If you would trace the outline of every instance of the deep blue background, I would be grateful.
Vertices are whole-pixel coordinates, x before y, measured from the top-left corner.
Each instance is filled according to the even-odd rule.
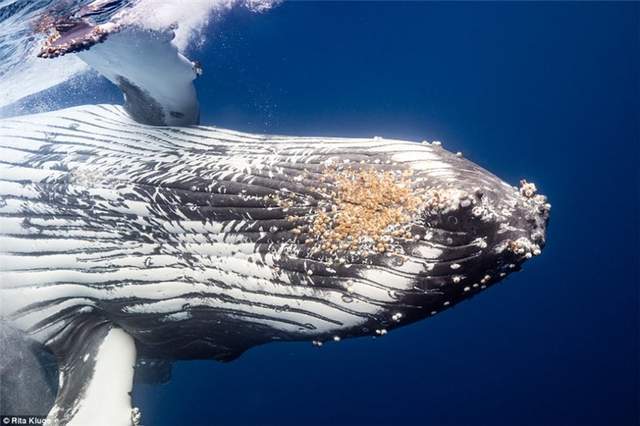
[[[502,425],[638,424],[638,326],[639,186],[638,171],[640,95],[639,4],[555,4],[321,3],[285,3],[263,16],[237,12],[214,24],[208,44],[191,55],[203,63],[205,73],[198,83],[204,123],[250,131],[308,135],[377,135],[418,140],[442,140],[447,149],[464,152],[466,156],[514,184],[523,176],[534,180],[553,205],[546,251],[505,283],[452,310],[379,339],[363,338],[315,348],[310,344],[273,344],[251,350],[234,363],[197,362],[176,364],[171,384],[139,390],[135,395],[147,425],[208,424],[338,425],[347,424]]]
[[[363,338],[315,348],[309,343],[273,344],[253,349],[233,363],[195,362],[177,364],[170,384],[139,387],[133,396],[146,425],[418,425],[638,425],[638,327],[639,243],[640,47],[638,3],[284,3],[262,16],[236,10],[210,27],[209,42],[190,56],[202,62],[206,73],[197,81],[204,123],[248,131],[303,135],[380,136],[413,139],[442,140],[446,149],[460,152],[513,184],[523,177],[533,180],[553,204],[547,249],[517,275],[454,309],[379,339]],[[116,92],[104,85],[105,92],[93,96],[98,100],[113,98]]]

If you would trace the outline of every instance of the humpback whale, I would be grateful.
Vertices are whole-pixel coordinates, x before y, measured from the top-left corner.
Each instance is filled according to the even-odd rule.
[[[93,26],[86,17],[54,22],[42,57],[75,52],[123,90],[126,105],[89,105],[0,120],[0,281],[1,319],[55,356],[59,373],[57,397],[47,417],[51,425],[137,425],[141,413],[132,406],[130,394],[136,374],[164,381],[173,361],[195,359],[233,360],[252,347],[275,341],[311,341],[316,346],[351,337],[384,335],[395,328],[438,314],[496,284],[544,249],[550,205],[530,181],[512,186],[462,156],[445,150],[439,142],[414,142],[382,138],[303,137],[251,134],[197,124],[197,101],[192,81],[200,70],[171,46],[170,30],[159,32],[108,24]],[[128,39],[140,44],[139,57],[118,61]],[[168,73],[151,73],[146,54],[154,67],[159,60]]]

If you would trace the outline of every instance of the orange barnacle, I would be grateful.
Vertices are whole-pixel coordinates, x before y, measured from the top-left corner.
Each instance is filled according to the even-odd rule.
[[[366,166],[360,166],[356,168],[349,167],[342,168],[328,167],[321,172],[320,181],[326,184],[313,188],[322,201],[308,214],[302,218],[309,224],[309,237],[306,242],[324,256],[369,255],[391,251],[400,251],[398,241],[413,238],[410,229],[412,217],[424,204],[424,195],[414,194],[411,189],[411,179],[414,173],[410,170],[385,171]],[[294,205],[296,200],[289,198]]]

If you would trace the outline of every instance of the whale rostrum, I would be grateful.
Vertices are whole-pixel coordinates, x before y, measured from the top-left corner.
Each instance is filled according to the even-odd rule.
[[[232,360],[251,347],[274,341],[311,341],[316,345],[357,336],[381,336],[394,329],[441,312],[497,283],[543,249],[550,206],[532,183],[511,186],[472,162],[441,147],[439,143],[419,143],[380,138],[334,138],[255,135],[211,127],[158,127],[136,123],[120,106],[95,105],[0,120],[0,291],[2,320],[30,336],[56,355],[60,372],[60,389],[49,419],[62,424],[76,424],[103,399],[113,415],[109,425],[131,422],[129,397],[134,363],[164,367],[173,360],[198,359]],[[117,381],[111,387],[119,396],[109,399],[102,395],[100,381]]]

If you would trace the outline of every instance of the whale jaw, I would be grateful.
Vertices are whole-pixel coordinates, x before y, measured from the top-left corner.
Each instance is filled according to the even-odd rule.
[[[117,422],[135,423],[139,417],[126,397],[134,362],[160,366],[164,374],[147,374],[153,378],[166,376],[171,360],[206,358],[229,362],[251,347],[269,342],[307,340],[317,345],[350,337],[386,335],[392,329],[439,313],[497,283],[543,250],[550,206],[529,181],[513,188],[482,168],[436,145],[377,138],[357,139],[254,135],[209,127],[163,128],[138,124],[120,107],[100,105],[0,120],[0,152],[6,160],[0,166],[0,296],[4,302],[2,318],[54,351],[64,378],[51,417],[64,424],[95,400],[85,382],[102,383],[100,350],[114,347],[123,350],[118,379]]]

